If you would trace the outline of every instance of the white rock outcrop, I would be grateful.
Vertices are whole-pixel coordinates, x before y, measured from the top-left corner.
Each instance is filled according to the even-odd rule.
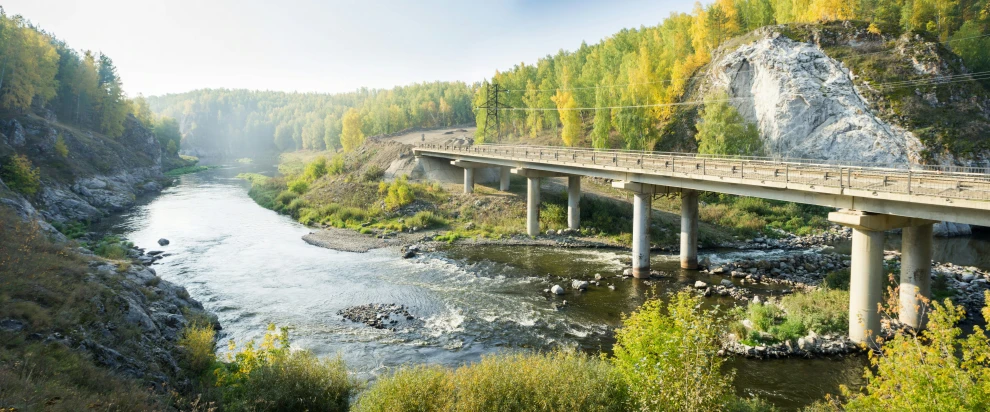
[[[913,134],[902,128],[887,123],[872,114],[866,101],[857,91],[850,74],[841,63],[829,57],[815,45],[795,41],[773,33],[753,43],[742,46],[713,62],[709,82],[715,90],[726,90],[743,117],[758,124],[767,154],[774,157],[811,159],[845,163],[865,162],[903,168],[917,159],[922,145]]]

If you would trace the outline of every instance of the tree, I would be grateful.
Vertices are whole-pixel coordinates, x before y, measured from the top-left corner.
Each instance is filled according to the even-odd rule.
[[[59,55],[50,42],[49,37],[28,26],[26,21],[20,16],[9,18],[0,10],[0,63],[0,103],[4,108],[22,110],[27,109],[37,97],[43,104],[55,96],[57,89],[55,78],[58,68]]]
[[[102,52],[99,56],[99,63],[97,75],[99,90],[98,102],[99,124],[101,131],[109,137],[115,138],[121,136],[124,130],[124,121],[128,112],[128,105],[122,89],[122,84],[111,59]]]
[[[336,151],[341,148],[341,140],[342,124],[339,118],[332,114],[327,114],[324,120],[324,128],[325,132],[324,137],[324,142],[327,149]]]
[[[705,154],[728,155],[754,155],[762,153],[762,142],[755,124],[747,123],[733,106],[728,102],[728,95],[723,92],[714,94],[707,98],[696,125],[697,131],[698,152]]]
[[[357,110],[352,108],[347,111],[343,118],[341,140],[342,147],[345,152],[349,152],[363,144],[365,137],[362,131],[362,122],[361,115]]]
[[[153,115],[150,110],[147,100],[142,95],[138,95],[135,99],[132,100],[132,113],[139,122],[144,126],[148,128],[153,127]]]

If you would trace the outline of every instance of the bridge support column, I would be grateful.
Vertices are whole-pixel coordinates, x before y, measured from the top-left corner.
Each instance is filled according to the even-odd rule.
[[[464,168],[464,193],[467,194],[473,193],[474,183],[474,168]]]
[[[924,253],[919,250],[916,240],[927,232],[928,250],[927,262],[930,268],[931,227],[932,221],[889,215],[884,215],[852,210],[842,210],[829,214],[829,220],[835,223],[853,228],[852,239],[849,320],[849,337],[852,341],[874,346],[881,330],[879,308],[882,299],[883,279],[883,244],[885,231],[897,228],[907,228],[905,232],[913,245],[905,244],[905,250],[912,249],[907,255]],[[916,226],[928,226],[928,229],[916,230]],[[904,256],[911,260],[919,259],[923,257]],[[912,304],[917,294],[912,294]]]
[[[649,236],[650,212],[652,205],[653,192],[646,192],[640,191],[634,193],[632,247],[632,269],[634,277],[639,278],[650,278],[650,247]]]
[[[537,236],[540,231],[539,211],[540,205],[540,190],[541,178],[537,176],[527,177],[527,234],[530,236]]]
[[[933,225],[929,223],[913,227],[905,227],[902,232],[902,254],[899,292],[900,296],[900,306],[899,317],[900,321],[916,329],[921,329],[925,326],[927,309],[924,301],[930,298],[932,248]]]
[[[510,187],[510,167],[500,167],[500,191],[508,191]]]
[[[685,269],[694,270],[698,269],[697,245],[698,235],[698,192],[693,190],[683,190],[681,197],[681,223],[680,246],[680,262],[681,268]]]
[[[581,183],[580,176],[568,176],[568,228],[572,230],[580,230],[580,211]]]

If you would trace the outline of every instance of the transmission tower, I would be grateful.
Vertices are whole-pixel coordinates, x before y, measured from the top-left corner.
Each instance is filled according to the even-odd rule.
[[[486,119],[483,132],[483,135],[486,142],[501,142],[500,125],[500,109],[507,108],[499,102],[499,97],[500,93],[506,91],[500,88],[497,82],[486,85],[486,98],[485,105],[479,108],[486,109]]]

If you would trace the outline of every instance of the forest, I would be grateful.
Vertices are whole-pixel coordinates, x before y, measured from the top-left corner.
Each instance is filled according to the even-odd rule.
[[[8,16],[0,6],[0,108],[17,113],[25,113],[32,110],[51,110],[60,121],[95,130],[113,139],[123,134],[125,117],[132,114],[146,127],[154,131],[164,147],[172,153],[178,152],[180,141],[178,125],[173,119],[153,115],[143,97],[129,99],[123,91],[123,83],[111,58],[103,53],[74,50],[63,41],[35,26],[21,16]]]
[[[472,101],[477,86],[460,82],[434,82],[416,84],[385,90],[363,88],[350,93],[330,94],[211,89],[148,98],[153,111],[180,120],[186,144],[190,147],[205,148],[227,154],[250,154],[275,150],[280,151],[342,149],[347,141],[344,135],[347,119],[351,120],[352,128],[363,136],[386,135],[410,128],[432,128],[475,123]]]

